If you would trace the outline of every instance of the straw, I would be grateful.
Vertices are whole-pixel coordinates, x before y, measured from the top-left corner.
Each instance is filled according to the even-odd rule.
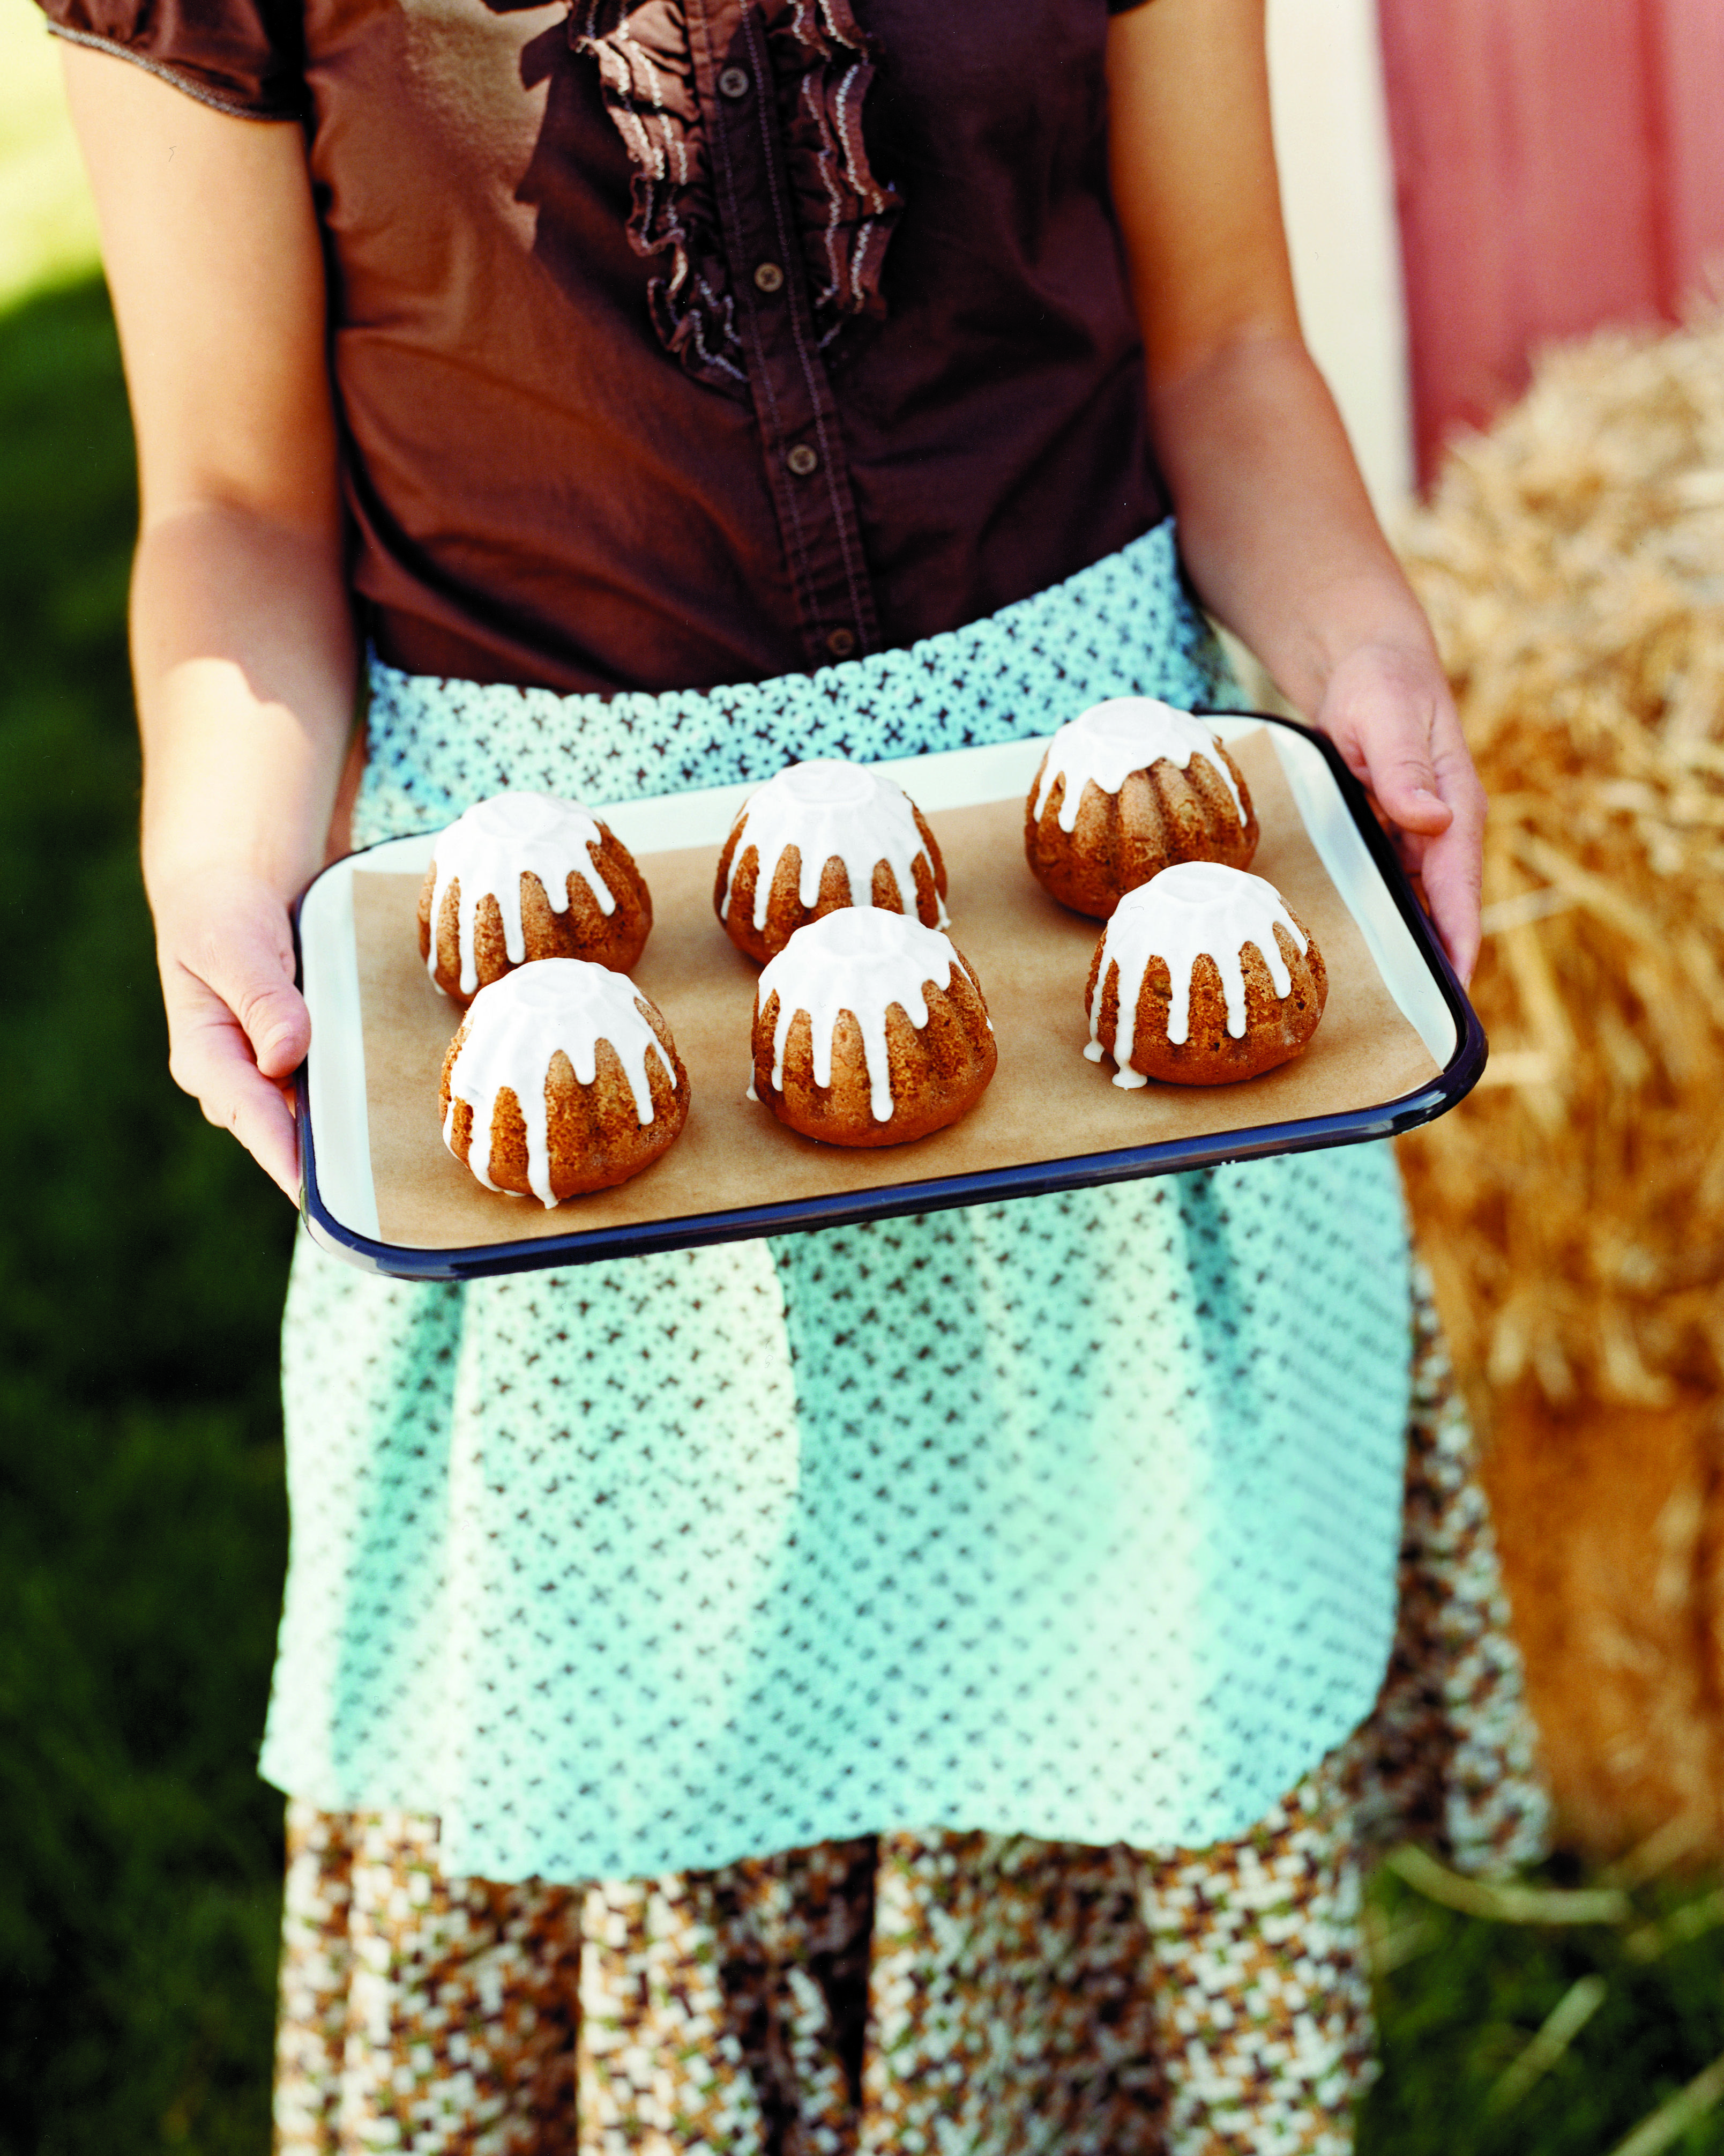
[[[1659,1407],[1724,1376],[1724,320],[1714,317],[1667,336],[1614,333],[1548,355],[1527,396],[1486,435],[1463,439],[1405,537],[1407,567],[1434,624],[1470,742],[1494,803],[1485,853],[1486,943],[1473,993],[1491,1040],[1493,1065],[1471,1101],[1403,1146],[1412,1194],[1461,1368],[1501,1391],[1530,1378],[1553,1404],[1583,1398]]]

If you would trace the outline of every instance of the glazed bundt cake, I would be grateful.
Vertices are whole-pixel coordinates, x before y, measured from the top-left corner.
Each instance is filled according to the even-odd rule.
[[[1107,919],[1122,896],[1179,861],[1214,860],[1243,870],[1254,857],[1260,833],[1245,780],[1206,721],[1148,697],[1123,697],[1101,702],[1059,729],[1050,742],[1026,803],[1025,845],[1030,870],[1058,901],[1080,912]]]
[[[974,1106],[993,1075],[998,1055],[982,990],[972,968],[943,933],[901,914],[880,909],[844,908],[801,927],[760,975],[753,1022],[753,1092],[780,1120],[806,1136],[849,1146],[883,1146],[916,1139],[957,1121]]]
[[[896,783],[878,769],[838,759],[818,759],[789,766],[751,795],[731,831],[719,860],[715,891],[715,910],[733,942],[759,963],[773,957],[805,923],[847,906],[913,914],[931,929],[945,926],[946,872],[936,840],[920,812]]]
[[[669,1148],[687,1121],[690,1092],[686,1073],[662,1015],[624,974],[595,963],[557,957],[521,966],[479,991],[451,1045],[443,1067],[439,1105],[445,1143],[487,1188],[536,1198],[548,1208],[575,1194],[612,1187],[639,1173]]]
[[[1118,1065],[1113,1084],[1129,1090],[1152,1078],[1181,1085],[1214,1085],[1253,1078],[1301,1053],[1317,1026],[1327,997],[1326,973],[1316,942],[1268,881],[1220,863],[1178,863],[1122,898],[1097,945],[1086,988],[1091,1039],[1084,1053],[1094,1061],[1110,1052]]]
[[[652,927],[651,896],[631,855],[609,830],[578,804],[542,793],[515,790],[494,796],[468,810],[439,835],[418,903],[420,950],[435,985],[457,1001],[466,1003],[484,986],[525,963],[553,957],[587,959],[625,973],[639,960]]]

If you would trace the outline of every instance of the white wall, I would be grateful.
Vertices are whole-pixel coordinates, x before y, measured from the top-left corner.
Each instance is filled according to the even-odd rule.
[[[1268,0],[1269,50],[1276,142],[1295,278],[1306,338],[1337,398],[1379,515],[1392,524],[1411,492],[1414,467],[1408,388],[1405,321],[1375,0]]]

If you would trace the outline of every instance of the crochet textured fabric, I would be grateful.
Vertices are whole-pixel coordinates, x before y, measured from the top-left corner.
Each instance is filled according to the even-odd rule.
[[[371,1280],[302,1246],[289,1306],[285,1369],[294,1547],[264,1773],[322,1808],[402,1806],[439,1815],[445,1867],[494,1880],[644,1876],[895,1828],[983,1830],[1090,1844],[1198,1845],[1242,1833],[1364,1717],[1383,1679],[1392,1631],[1408,1378],[1408,1255],[1393,1163],[1372,1147],[845,1229],[441,1288]],[[505,783],[549,788],[593,803],[768,775],[793,755],[890,756],[1038,732],[1108,693],[1217,701],[1225,683],[1162,529],[1064,585],[954,634],[814,675],[700,695],[595,700],[428,682],[376,670],[362,839],[433,827]]]

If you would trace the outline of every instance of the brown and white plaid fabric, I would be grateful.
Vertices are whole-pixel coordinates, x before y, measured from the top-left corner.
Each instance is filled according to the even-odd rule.
[[[1240,1839],[1200,1850],[1149,1853],[975,1833],[893,1833],[647,1881],[500,1885],[444,1876],[434,1819],[400,1812],[333,1815],[291,1804],[276,2105],[278,2156],[349,2156],[382,2150],[439,2156],[1347,2156],[1354,2107],[1375,2069],[1360,1916],[1361,1865],[1370,1845],[1409,1827],[1470,1868],[1496,1868],[1537,1855],[1547,1819],[1485,1509],[1426,1282],[1419,1281],[1400,1635],[1378,1714]]]

